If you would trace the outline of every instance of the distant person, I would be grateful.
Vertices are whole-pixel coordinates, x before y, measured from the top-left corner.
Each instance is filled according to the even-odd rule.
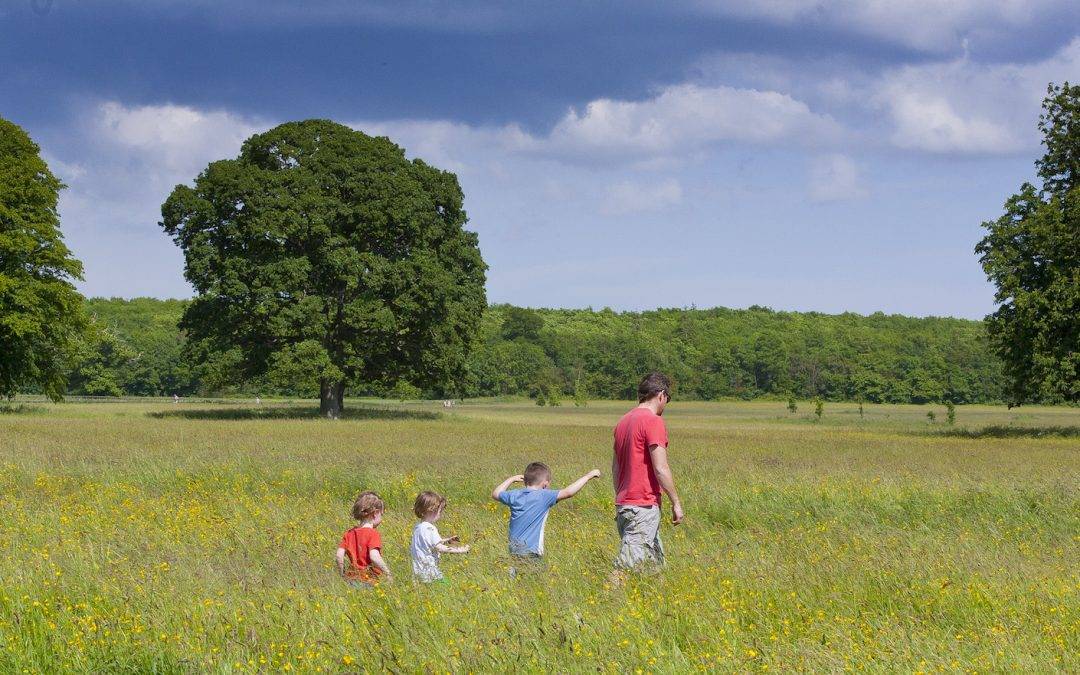
[[[337,565],[340,573],[351,586],[362,588],[372,588],[382,577],[391,582],[392,575],[381,553],[381,538],[377,528],[381,524],[384,511],[384,503],[375,492],[367,491],[358,496],[352,508],[352,516],[360,525],[347,531],[343,536],[336,553]]]
[[[410,549],[412,560],[414,578],[422,583],[445,582],[445,578],[439,568],[440,553],[460,554],[469,553],[469,545],[459,546],[450,545],[459,541],[457,536],[442,538],[435,524],[441,518],[447,503],[446,497],[434,492],[424,491],[417,496],[414,503],[414,513],[420,520],[414,528]]]
[[[174,393],[173,398],[173,400],[174,404],[179,403],[179,399],[178,395]]]
[[[559,501],[573,497],[591,480],[601,475],[600,470],[593,470],[562,490],[549,489],[552,474],[550,468],[543,463],[533,462],[526,467],[524,474],[509,477],[493,490],[491,498],[509,507],[510,515],[508,536],[510,554],[516,563],[511,569],[511,574],[516,574],[519,565],[527,566],[540,561],[544,552],[544,531],[549,510]],[[517,482],[524,482],[524,489],[509,491],[509,486]]]
[[[664,564],[664,552],[659,533],[661,518],[661,490],[671,498],[672,521],[676,526],[683,521],[684,515],[668,460],[668,437],[662,415],[671,398],[671,383],[668,377],[654,371],[645,377],[638,386],[639,404],[620,419],[614,430],[612,473],[616,508],[616,526],[622,543],[615,563],[617,571],[641,569],[648,566],[658,568]]]

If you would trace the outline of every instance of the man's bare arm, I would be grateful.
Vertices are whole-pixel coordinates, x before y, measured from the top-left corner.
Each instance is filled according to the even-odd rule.
[[[672,522],[677,525],[681,523],[684,517],[680,499],[677,492],[672,472],[668,462],[666,446],[654,445],[649,448],[653,468],[658,481],[661,487],[671,500],[672,504]]]

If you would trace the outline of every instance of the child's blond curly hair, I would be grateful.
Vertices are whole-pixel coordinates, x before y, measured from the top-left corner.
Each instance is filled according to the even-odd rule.
[[[367,491],[361,493],[356,499],[353,505],[351,513],[354,519],[362,522],[367,520],[376,514],[384,510],[384,502],[374,491]]]

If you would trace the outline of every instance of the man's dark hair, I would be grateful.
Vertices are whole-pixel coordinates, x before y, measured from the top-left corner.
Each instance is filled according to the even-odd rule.
[[[653,398],[662,392],[666,394],[670,401],[671,395],[671,381],[667,376],[659,372],[654,371],[643,378],[638,386],[638,399],[639,403],[644,402]]]
[[[547,465],[539,462],[533,462],[528,465],[525,470],[523,476],[523,481],[526,486],[536,485],[546,479],[550,479],[551,471]]]

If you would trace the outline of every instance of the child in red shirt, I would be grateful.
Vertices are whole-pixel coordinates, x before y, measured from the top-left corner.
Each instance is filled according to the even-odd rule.
[[[346,532],[343,536],[336,553],[337,565],[341,574],[350,585],[371,587],[383,576],[388,582],[393,578],[381,554],[381,538],[376,528],[381,524],[384,510],[384,503],[376,493],[368,491],[359,494],[352,508],[352,515],[360,524]]]

